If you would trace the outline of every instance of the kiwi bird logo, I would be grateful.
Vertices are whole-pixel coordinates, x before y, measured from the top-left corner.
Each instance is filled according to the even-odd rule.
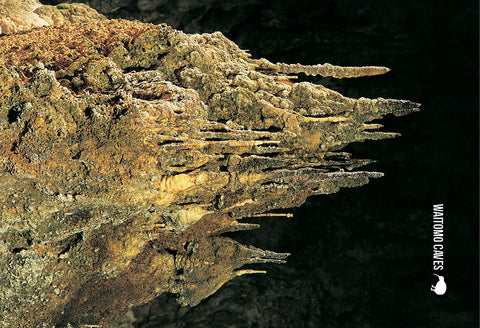
[[[438,295],[444,295],[447,289],[447,286],[445,282],[444,277],[436,274],[432,274],[436,276],[437,276],[439,280],[436,284],[431,286],[431,291],[432,291]]]

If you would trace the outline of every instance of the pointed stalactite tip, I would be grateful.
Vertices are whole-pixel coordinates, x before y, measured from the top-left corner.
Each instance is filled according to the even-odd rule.
[[[368,76],[372,76],[384,74],[390,71],[388,67],[378,66],[346,67],[332,65],[328,63],[316,65],[287,64],[282,63],[278,63],[274,66],[280,73],[293,74],[303,73],[307,75],[319,75],[324,77],[345,78],[352,78]]]

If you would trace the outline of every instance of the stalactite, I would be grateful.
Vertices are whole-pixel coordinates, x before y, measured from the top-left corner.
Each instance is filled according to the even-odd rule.
[[[254,59],[221,34],[186,34],[166,26],[119,20],[93,20],[87,23],[74,23],[0,37],[0,309],[3,327],[34,327],[45,323],[63,327],[69,324],[112,324],[132,306],[144,303],[165,292],[176,293],[181,304],[195,305],[229,280],[241,274],[260,273],[264,270],[241,269],[246,263],[283,263],[288,255],[245,246],[223,236],[222,232],[255,229],[258,225],[239,222],[244,217],[258,216],[276,209],[298,207],[310,195],[335,193],[340,189],[361,186],[382,173],[355,170],[371,161],[353,158],[340,149],[352,142],[395,137],[399,134],[380,131],[381,125],[368,123],[387,114],[404,115],[418,110],[418,104],[403,100],[348,98],[322,86],[304,82],[293,83],[290,74],[317,74],[336,77],[353,77],[386,73],[388,69],[381,67],[338,67],[327,64],[314,66],[276,64]]]

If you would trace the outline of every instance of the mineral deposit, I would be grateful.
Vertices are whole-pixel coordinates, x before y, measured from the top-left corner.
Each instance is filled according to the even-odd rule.
[[[14,33],[29,30],[36,27],[84,22],[95,19],[107,19],[102,15],[98,14],[97,12],[86,5],[82,4],[63,4],[56,6],[43,5],[37,0],[0,0],[0,34]]]
[[[382,173],[357,170],[371,161],[355,159],[340,149],[351,142],[396,137],[396,133],[377,131],[382,125],[369,123],[388,114],[403,115],[417,110],[418,104],[407,101],[387,99],[350,99],[322,86],[304,82],[294,83],[296,75],[317,74],[336,77],[354,77],[386,73],[383,67],[339,67],[327,64],[311,66],[275,64],[265,59],[254,59],[220,33],[189,35],[166,26],[121,20],[92,20],[88,22],[43,27],[0,37],[0,323],[4,327],[59,327],[89,325],[110,326],[132,307],[147,302],[162,293],[176,293],[182,305],[196,305],[233,277],[262,271],[242,268],[245,264],[270,262],[283,263],[288,254],[280,254],[244,245],[220,235],[224,232],[256,228],[253,224],[240,223],[242,218],[278,209],[299,206],[308,196],[333,193],[344,187],[361,186]]]

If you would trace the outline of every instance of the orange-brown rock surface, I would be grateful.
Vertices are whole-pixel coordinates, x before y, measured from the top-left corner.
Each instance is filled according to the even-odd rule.
[[[350,99],[322,86],[304,82],[294,83],[290,74],[320,74],[325,76],[352,77],[385,73],[388,69],[382,67],[342,68],[330,65],[307,66],[279,64],[253,59],[220,33],[189,35],[166,26],[119,20],[96,20],[90,22],[38,28],[25,33],[0,36],[0,322],[4,327],[75,326],[90,324],[109,326],[120,318],[130,307],[144,303],[165,292],[176,293],[180,302],[186,305],[195,305],[235,276],[262,271],[240,269],[244,264],[270,262],[282,263],[287,255],[245,246],[219,235],[223,232],[256,228],[239,222],[243,217],[301,205],[309,195],[335,193],[339,188],[361,186],[382,173],[356,170],[370,161],[354,159],[340,149],[351,142],[394,137],[398,134],[377,131],[382,125],[367,123],[390,113],[403,115],[417,110],[418,104],[392,99]]]

